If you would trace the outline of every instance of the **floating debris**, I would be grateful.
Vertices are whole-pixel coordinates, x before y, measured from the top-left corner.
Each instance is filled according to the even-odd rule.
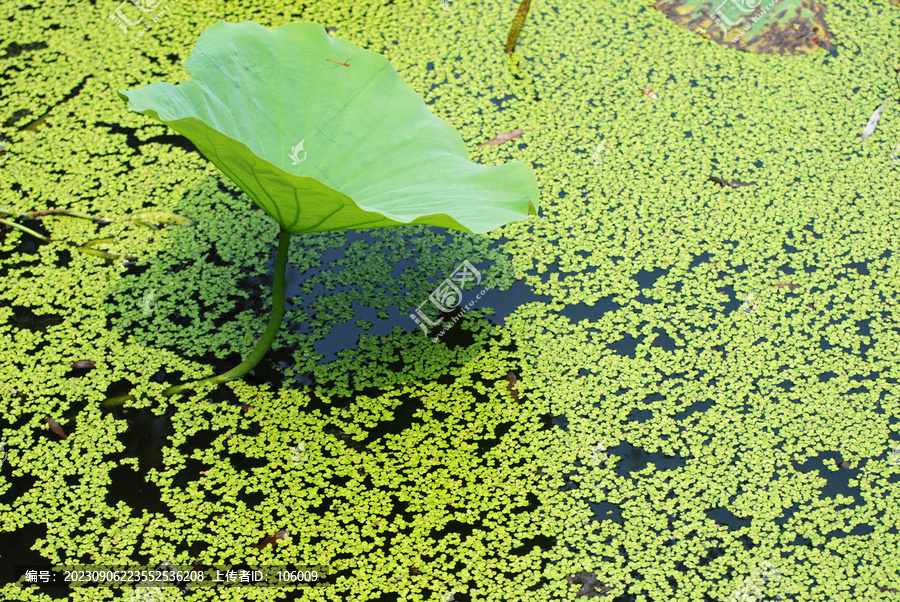
[[[101,224],[130,222],[156,229],[154,221],[161,224],[194,225],[194,221],[172,213],[159,211],[139,213],[127,219],[118,219],[94,217],[73,211],[52,209],[44,210],[19,211],[9,207],[0,206],[0,215],[7,215],[13,219],[0,219],[0,224],[10,228],[15,228],[46,243],[59,242],[70,246],[83,253],[109,260],[121,260],[122,265],[126,266],[134,263],[137,259],[128,255],[120,256],[95,248],[99,244],[113,244],[117,241],[113,236],[90,241],[82,245],[66,240],[56,241],[14,221],[19,218],[34,219],[46,216],[66,216],[89,220]]]
[[[44,422],[48,423],[52,432],[57,435],[62,439],[66,439],[67,435],[58,422],[51,418],[49,417],[44,419]]]
[[[800,285],[796,284],[786,283],[778,283],[771,286],[775,286],[779,288],[787,288],[792,291],[798,288],[800,288]]]
[[[710,177],[709,181],[713,182],[722,186],[728,186],[733,188],[737,188],[743,186],[749,186],[754,183],[747,183],[739,181],[729,181],[716,177]]]
[[[518,128],[510,132],[498,134],[496,137],[483,143],[481,143],[477,146],[492,145],[497,145],[518,137],[524,133],[524,130]]]
[[[95,367],[95,362],[88,360],[79,360],[71,363],[71,367],[77,369],[89,369]]]
[[[576,597],[601,597],[612,591],[612,588],[606,586],[597,579],[596,572],[581,571],[572,576],[567,577],[567,581],[570,585],[575,584],[583,585],[576,594]]]
[[[515,373],[513,371],[509,371],[507,375],[507,382],[508,380],[507,388],[512,397],[516,403],[520,401],[516,387],[516,383],[517,381]]]
[[[290,532],[283,530],[279,530],[273,534],[261,539],[259,543],[255,544],[256,548],[262,549],[268,545],[272,545],[274,548],[277,541],[286,537],[290,536]]]
[[[796,55],[815,53],[821,48],[833,48],[825,19],[825,7],[820,0],[773,0],[763,7],[761,2],[730,2],[687,0],[656,0],[655,6],[681,27],[716,43],[736,49],[757,54]]]
[[[650,88],[646,87],[642,89],[642,94],[651,98],[652,99],[657,99],[658,95]]]

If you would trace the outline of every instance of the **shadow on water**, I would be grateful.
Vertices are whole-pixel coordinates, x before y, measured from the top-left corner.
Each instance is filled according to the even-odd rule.
[[[662,452],[647,452],[626,442],[622,442],[617,446],[607,449],[605,453],[620,458],[616,462],[615,472],[622,476],[628,476],[633,472],[641,471],[651,463],[655,465],[657,471],[673,470],[686,467],[686,460],[680,456],[669,456]]]
[[[352,319],[330,325],[328,333],[314,342],[314,351],[323,356],[319,364],[327,364],[339,358],[340,352],[357,349],[361,335],[388,336],[397,327],[409,333],[417,333],[426,336],[409,316],[416,309],[397,306],[393,298],[378,306],[370,306],[358,300],[352,301]],[[321,256],[321,265],[303,272],[289,265],[286,274],[285,308],[286,316],[281,329],[304,334],[312,334],[308,324],[292,322],[290,314],[300,312],[313,315],[313,304],[319,299],[335,293],[322,284],[317,284],[308,291],[303,290],[304,283],[326,270],[340,271],[344,266],[331,266],[333,262],[344,259],[346,250],[350,244],[361,241],[371,242],[372,237],[365,231],[345,232],[346,244],[340,248],[327,249]],[[266,260],[266,274],[240,279],[238,289],[249,294],[235,300],[233,309],[214,319],[214,324],[221,326],[232,321],[241,313],[251,311],[258,314],[255,320],[262,324],[267,318],[268,299],[259,293],[272,285],[275,259],[271,252]],[[508,290],[490,288],[472,309],[487,309],[493,311],[485,318],[498,326],[521,305],[532,302],[549,303],[552,297],[535,295],[524,280],[515,280]],[[256,385],[269,384],[276,393],[283,383],[285,371],[295,363],[293,347],[271,348],[262,360],[243,380]],[[462,305],[473,299],[476,290],[491,284],[484,281],[473,289],[465,288],[462,304],[442,316],[442,322],[427,334],[432,337],[440,333],[442,326],[450,326],[439,341],[449,348],[468,348],[475,340],[471,332],[452,321],[463,313]],[[202,355],[188,359],[213,367],[213,374],[220,374],[239,364],[242,358],[235,353],[221,359],[209,351]],[[417,257],[395,261],[393,272],[397,274],[422,271],[421,259]],[[108,389],[108,398],[129,394],[130,387],[125,387],[126,381],[120,381]],[[171,385],[183,382],[181,375],[172,371],[159,381]],[[312,384],[312,379],[307,375],[300,375],[301,386]],[[222,263],[213,250],[209,256],[212,263]],[[372,325],[368,330],[356,324],[362,320]],[[416,250],[414,240],[408,240],[407,250]],[[190,321],[185,315],[173,319],[176,326],[179,320]],[[493,241],[491,248],[500,246],[503,241]],[[213,393],[213,397],[220,396],[221,385]],[[431,228],[433,232],[445,234],[441,229]],[[377,316],[386,310],[387,318]],[[23,320],[34,317],[26,315]]]
[[[106,499],[107,504],[113,507],[120,501],[132,508],[132,516],[141,517],[141,510],[160,514],[175,519],[169,507],[161,501],[161,492],[157,485],[147,480],[150,469],[164,469],[163,449],[173,431],[171,419],[175,409],[170,409],[165,415],[157,416],[145,408],[137,409],[127,408],[115,408],[111,412],[117,420],[126,420],[129,429],[117,437],[125,446],[125,451],[109,454],[107,458],[114,461],[130,458],[138,458],[138,471],[133,470],[130,466],[119,466],[109,471],[111,481]]]
[[[49,527],[43,523],[30,523],[9,531],[0,531],[0,585],[16,582],[16,567],[28,565],[46,567],[52,562],[33,549],[38,539],[46,539]],[[13,476],[13,470],[18,464],[18,450],[2,437],[3,449],[0,453],[0,478],[11,486],[0,498],[0,504],[13,504],[15,500],[38,485],[39,478],[27,473],[20,476]],[[38,585],[38,590],[52,599],[60,599],[67,598],[69,592],[68,588],[54,588]],[[16,422],[11,424],[0,418],[0,432],[22,428],[30,419],[23,414]],[[77,478],[70,475],[65,478],[67,484],[72,486]],[[74,417],[74,411],[70,414]]]
[[[629,333],[625,332],[621,338],[607,345],[607,348],[618,354],[634,359],[637,357],[637,347],[645,341],[646,337],[642,336],[634,337]]]
[[[563,432],[568,432],[568,418],[564,415],[554,415],[551,413],[546,413],[538,416],[538,418],[540,425],[540,430],[550,430],[554,426],[558,426]]]
[[[404,331],[425,336],[421,329],[408,315],[415,312],[415,308],[399,308],[395,311],[389,311],[387,319],[377,318],[378,308],[370,307],[354,302],[353,307],[354,315],[351,320],[333,326],[329,334],[315,343],[315,351],[323,355],[322,364],[337,359],[339,352],[356,348],[361,334],[384,336],[390,334],[397,325]],[[501,325],[519,307],[530,302],[549,303],[552,297],[535,294],[524,280],[515,280],[508,290],[491,288],[480,298],[472,309],[489,309],[494,312],[485,318],[495,325]],[[429,329],[428,337],[439,337],[439,341],[448,347],[469,347],[474,341],[472,335],[457,322],[466,313],[462,306],[474,299],[474,294],[489,283],[483,282],[474,289],[465,289],[461,305],[442,315],[429,317],[434,321],[441,320],[438,325]],[[314,287],[312,292],[304,295],[312,300],[327,293],[325,287]],[[417,264],[412,260],[398,261],[398,270],[413,269]],[[355,324],[361,319],[374,325],[368,330],[364,330]],[[440,335],[445,326],[449,326],[447,331]]]
[[[50,565],[51,561],[32,549],[38,539],[46,538],[48,529],[46,525],[41,524],[29,524],[10,532],[0,532],[0,549],[4,552],[0,557],[0,585],[15,582],[15,566],[20,565]],[[65,588],[60,589],[50,588],[41,588],[44,593],[63,592],[62,596],[57,595],[51,597],[58,598],[66,597]]]
[[[16,565],[33,564],[31,565],[50,564],[48,560],[32,549],[37,539],[47,537],[47,527],[42,523],[39,524],[27,524],[14,530],[0,533],[0,584],[15,582],[14,569]],[[19,450],[2,437],[3,449],[0,453],[0,478],[11,486],[0,498],[0,504],[13,504],[16,499],[36,486],[38,478],[27,473],[20,476],[13,476],[14,467],[18,465]],[[20,428],[28,422],[28,417],[23,415],[14,423],[8,423],[0,417],[0,434]]]
[[[592,322],[599,321],[605,314],[615,312],[622,308],[621,305],[613,301],[611,297],[606,297],[591,305],[584,303],[580,303],[567,306],[558,313],[565,317],[574,324],[576,324],[586,320]],[[549,297],[534,298],[533,300],[547,303],[553,299]]]
[[[820,490],[819,499],[823,500],[836,497],[838,495],[855,498],[852,504],[837,504],[836,509],[843,511],[862,506],[863,502],[859,486],[850,486],[850,480],[859,478],[860,468],[851,469],[837,452],[824,452],[801,463],[795,460],[791,462],[793,467],[798,473],[805,474],[816,472],[828,482]],[[754,519],[738,517],[726,508],[720,507],[706,511],[707,516],[716,523],[727,526],[730,531],[751,528]],[[822,534],[827,541],[848,536],[867,535],[874,532],[874,528],[864,522],[847,531],[838,528]],[[772,521],[780,527],[785,527],[799,510],[810,507],[808,502],[794,504],[783,510],[781,515]],[[798,535],[796,539],[787,543],[810,548],[824,549],[823,543],[813,546],[810,539]],[[748,550],[753,544],[748,540],[743,543]],[[830,471],[829,466],[837,467],[837,471]]]
[[[170,409],[164,416],[156,415],[146,408],[138,409],[122,408],[111,411],[116,420],[126,420],[129,429],[119,437],[125,446],[125,450],[108,456],[112,459],[122,459],[128,457],[138,458],[139,462],[139,473],[146,474],[152,468],[163,469],[163,449],[167,444],[167,439],[173,432],[171,417],[174,413],[174,409]]]
[[[622,516],[621,509],[618,505],[607,502],[587,502],[592,514],[591,520],[596,521],[611,520],[619,524],[624,524],[624,520]]]

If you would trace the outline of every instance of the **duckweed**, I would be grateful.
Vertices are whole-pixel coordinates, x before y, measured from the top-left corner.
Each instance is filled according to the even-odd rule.
[[[890,157],[900,137],[896,112],[889,105],[864,149],[858,138],[875,105],[896,94],[897,8],[886,1],[826,8],[835,49],[798,56],[758,55],[723,47],[683,29],[648,2],[630,1],[532,5],[511,66],[502,46],[516,3],[384,4],[178,3],[125,34],[104,9],[23,6],[0,24],[10,41],[0,62],[6,82],[0,114],[5,151],[0,204],[21,211],[55,208],[101,216],[166,211],[194,220],[195,226],[150,229],[61,218],[41,222],[53,240],[114,238],[107,252],[139,258],[130,268],[47,244],[34,248],[21,231],[0,232],[0,432],[5,460],[0,467],[0,558],[5,566],[28,554],[50,564],[323,565],[329,582],[300,592],[308,600],[580,600],[579,591],[640,600],[726,600],[769,563],[781,578],[756,582],[769,600],[888,600],[898,588],[898,369],[897,165]],[[385,55],[440,116],[462,132],[474,161],[487,165],[522,159],[534,167],[544,201],[541,218],[479,236],[415,227],[372,233],[324,233],[294,237],[289,258],[297,285],[274,349],[286,356],[277,382],[248,379],[176,399],[161,396],[167,384],[203,377],[251,349],[266,321],[268,260],[277,228],[180,138],[124,108],[109,91],[182,78],[182,60],[201,29],[221,18],[276,26],[301,19],[321,23],[335,35]],[[491,278],[492,291],[449,332],[456,344],[426,338],[406,316],[466,258]],[[196,588],[184,600],[279,600],[292,595],[289,589]],[[136,448],[137,411],[169,424],[165,436]],[[32,602],[57,599],[33,584],[3,583],[0,598]],[[70,600],[129,600],[131,588],[88,588],[69,591]],[[138,399],[125,413],[100,411],[103,400],[132,385]],[[478,147],[478,142],[520,127],[524,135],[501,145]],[[260,550],[255,544],[280,529],[292,535]],[[70,436],[62,441],[41,420],[57,419]],[[513,299],[516,308],[501,320],[492,305]],[[76,360],[96,362],[88,372],[72,372]],[[753,185],[721,187],[709,177]],[[513,371],[518,401],[506,385]],[[302,462],[291,451],[303,441]]]

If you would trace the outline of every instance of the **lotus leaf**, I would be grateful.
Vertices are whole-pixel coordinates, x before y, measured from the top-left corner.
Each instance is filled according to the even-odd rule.
[[[829,39],[825,17],[825,7],[817,0],[656,0],[656,7],[681,26],[721,44],[740,50],[757,53],[792,55],[813,53]]]
[[[319,24],[296,23],[269,30],[251,21],[233,25],[222,21],[204,30],[186,63],[189,79],[178,86],[160,82],[119,94],[136,111],[163,122],[186,137],[262,209],[290,233],[326,231],[423,224],[481,233],[537,214],[537,188],[533,174],[521,161],[488,168],[469,162],[464,141],[451,125],[433,115],[418,94],[407,85],[384,57],[328,35]]]
[[[452,126],[432,114],[422,99],[407,85],[384,57],[328,35],[319,24],[296,23],[269,30],[251,21],[233,25],[222,21],[204,30],[186,64],[189,78],[178,86],[160,82],[119,95],[136,111],[163,122],[191,140],[195,146],[281,226],[274,275],[272,311],[267,328],[254,350],[240,365],[222,375],[168,388],[164,393],[170,395],[200,383],[217,384],[245,375],[263,358],[277,334],[283,316],[285,271],[291,234],[421,224],[481,233],[537,214],[537,186],[532,172],[521,161],[488,168],[469,162],[464,142]],[[107,400],[106,405],[117,405],[133,397],[127,396]]]

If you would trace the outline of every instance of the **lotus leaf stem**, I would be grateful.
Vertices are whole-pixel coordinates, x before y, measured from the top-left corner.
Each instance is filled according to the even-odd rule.
[[[279,237],[274,272],[272,302],[272,309],[267,327],[253,351],[239,365],[223,374],[169,387],[162,394],[168,397],[200,385],[209,384],[218,385],[244,376],[258,364],[269,350],[280,328],[284,313],[286,270],[291,233],[281,227]],[[132,394],[107,399],[101,406],[105,408],[118,406],[135,399]]]
[[[37,238],[46,242],[50,242],[50,239],[42,235],[31,229],[19,224],[12,221],[0,218],[0,224],[6,225],[10,227],[16,228],[20,230]]]
[[[522,1],[512,22],[505,49],[506,54],[511,54],[514,50],[520,33],[524,25],[530,6],[531,0],[522,0]]]
[[[115,223],[134,221],[129,219],[103,218],[94,217],[89,215],[73,211],[67,210],[50,209],[46,210],[36,210],[20,211],[7,207],[0,207],[0,214],[10,215],[15,219],[24,217],[30,219],[37,219],[40,217],[51,215],[58,215],[67,216],[94,221],[104,222]]]

